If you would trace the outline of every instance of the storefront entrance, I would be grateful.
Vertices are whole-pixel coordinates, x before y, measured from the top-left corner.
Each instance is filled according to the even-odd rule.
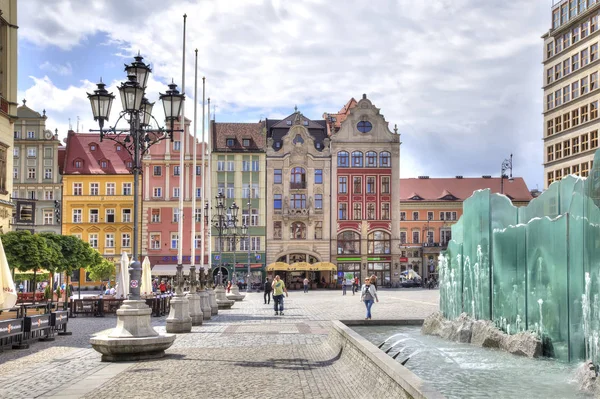
[[[368,276],[374,275],[377,277],[377,281],[378,287],[391,287],[391,263],[387,262],[374,262],[372,263],[368,263]]]

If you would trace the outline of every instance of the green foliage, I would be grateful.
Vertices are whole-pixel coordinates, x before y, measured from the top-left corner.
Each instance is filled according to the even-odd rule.
[[[34,279],[34,273],[20,273],[16,275],[16,281],[23,282],[27,281],[32,282]],[[45,281],[49,281],[50,275],[49,273],[36,273],[35,276],[35,283],[37,283]]]
[[[44,294],[44,298],[47,300],[51,300],[52,298],[53,293],[52,288],[50,284],[49,284],[45,287]]]
[[[48,247],[46,240],[41,237],[26,230],[9,232],[0,236],[4,247],[9,267],[21,271],[38,270],[47,266],[48,259],[52,260],[55,255]]]
[[[57,300],[59,300],[60,302],[61,296],[61,289],[59,285],[56,289],[55,293],[57,296]]]
[[[115,264],[101,257],[100,262],[99,262],[88,267],[89,275],[92,280],[97,281],[103,281],[108,280],[114,276],[116,271]]]

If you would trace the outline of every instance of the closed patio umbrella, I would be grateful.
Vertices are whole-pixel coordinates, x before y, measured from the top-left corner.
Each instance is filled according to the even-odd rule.
[[[15,285],[11,275],[8,263],[6,257],[2,242],[0,241],[0,309],[10,309],[16,304],[17,300],[17,295]]]
[[[152,293],[151,267],[151,265],[148,257],[146,256],[142,264],[142,278],[140,290],[140,294],[148,294]]]
[[[123,298],[127,299],[129,294],[129,270],[128,272],[129,264],[129,259],[126,252],[122,253],[119,275],[117,277],[117,285],[118,283],[116,294],[117,298]]]

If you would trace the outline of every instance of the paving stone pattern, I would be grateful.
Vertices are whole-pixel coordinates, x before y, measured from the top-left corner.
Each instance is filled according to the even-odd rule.
[[[57,337],[55,342],[34,343],[25,351],[7,350],[0,354],[0,397],[39,398],[145,398],[150,397],[173,398],[281,398],[316,398],[379,397],[377,393],[364,384],[365,377],[373,378],[351,351],[344,353],[348,361],[339,361],[341,354],[328,342],[329,320],[364,320],[365,308],[357,294],[342,296],[341,291],[291,291],[285,302],[285,316],[275,316],[272,305],[264,305],[262,294],[251,293],[241,302],[236,302],[231,310],[219,310],[219,315],[193,329],[190,334],[180,334],[164,359],[131,363],[101,363],[99,355],[89,345],[90,336],[116,326],[116,318],[77,317],[68,323],[73,336]],[[438,309],[439,294],[437,290],[404,289],[400,290],[379,290],[380,302],[373,306],[373,319],[424,318]],[[165,332],[165,317],[152,319],[153,325],[158,331]]]

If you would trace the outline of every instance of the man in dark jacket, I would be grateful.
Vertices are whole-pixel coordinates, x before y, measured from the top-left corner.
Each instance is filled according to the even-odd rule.
[[[265,284],[264,285],[264,303],[266,304],[270,304],[271,296],[272,286],[267,277]]]

